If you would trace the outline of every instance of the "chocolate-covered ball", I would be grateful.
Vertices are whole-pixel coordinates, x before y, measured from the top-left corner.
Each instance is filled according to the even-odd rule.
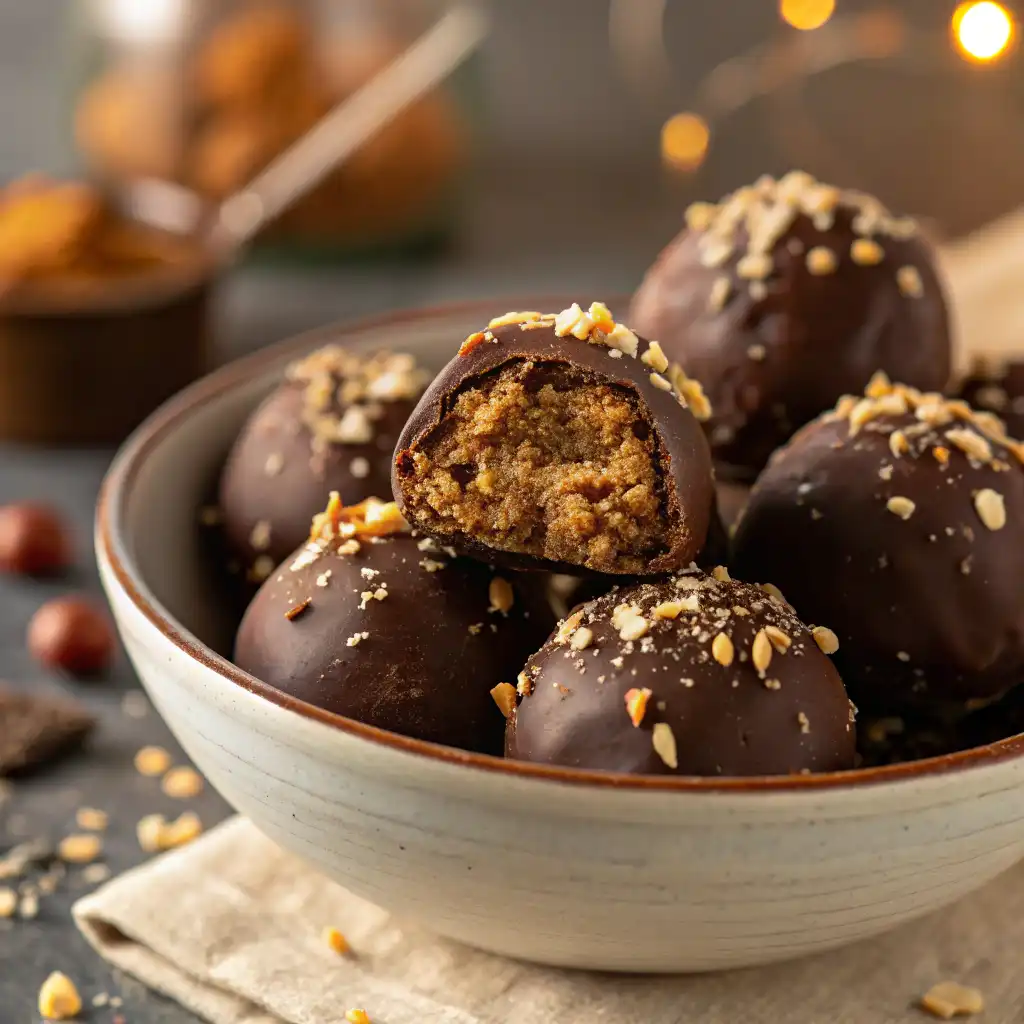
[[[526,658],[548,635],[555,619],[543,595],[543,577],[497,573],[482,563],[453,557],[431,540],[411,534],[393,503],[370,501],[345,510],[334,498],[325,513],[317,517],[309,541],[276,570],[258,592],[244,616],[236,639],[235,662],[244,670],[287,693],[322,708],[391,731],[468,750],[500,754],[505,722],[489,691],[500,682],[515,678]]]
[[[370,496],[390,501],[390,458],[398,435],[429,378],[410,355],[385,352],[359,354],[332,344],[289,366],[284,382],[254,411],[234,444],[222,474],[219,497],[227,543],[252,584],[262,582],[277,564],[307,539],[311,518],[324,507],[331,491],[338,491],[351,505]]]
[[[393,494],[412,525],[465,553],[506,565],[573,573],[660,574],[684,567],[699,556],[710,536],[716,511],[710,454],[697,418],[709,413],[701,387],[669,363],[661,349],[616,322],[599,302],[585,311],[577,304],[556,315],[511,313],[491,321],[487,328],[470,336],[424,394],[399,439],[394,461]]]
[[[1024,360],[1017,359],[1003,360],[987,358],[976,360],[967,376],[961,383],[958,390],[958,396],[980,411],[993,413],[1003,420],[1009,436],[1016,439],[1024,439]]]
[[[705,424],[715,457],[740,477],[752,477],[799,426],[831,407],[843,393],[860,392],[877,369],[920,389],[942,390],[949,380],[951,355],[947,307],[930,248],[910,219],[893,217],[874,197],[825,185],[802,172],[793,172],[777,181],[766,177],[715,204],[699,203],[688,208],[686,229],[661,253],[633,298],[630,321],[642,334],[659,340],[668,358],[702,383],[714,412]]]
[[[805,427],[776,455],[756,483],[735,535],[731,568],[739,575],[772,578],[804,619],[829,623],[841,640],[837,664],[856,704],[885,714],[906,705],[972,704],[990,699],[1024,678],[1024,448],[1007,438],[997,417],[973,411],[966,403],[888,383],[879,376],[862,399],[845,397],[833,411]]]
[[[506,756],[532,762],[633,773],[714,776],[772,775],[853,768],[855,753],[854,715],[839,674],[827,655],[837,643],[830,629],[806,627],[774,590],[732,580],[722,568],[709,575],[693,568],[668,580],[622,588],[576,609],[528,662],[518,682],[519,706],[511,712],[506,737]]]

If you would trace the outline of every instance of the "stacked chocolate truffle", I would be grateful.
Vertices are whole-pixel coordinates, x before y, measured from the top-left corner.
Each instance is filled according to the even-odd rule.
[[[716,462],[733,477],[749,480],[764,466],[771,452],[804,423],[832,406],[842,394],[861,391],[876,370],[922,390],[940,390],[948,384],[951,357],[947,309],[930,248],[911,219],[891,215],[875,197],[820,183],[804,172],[792,172],[777,181],[767,176],[714,204],[696,203],[687,210],[685,230],[661,253],[634,297],[630,321],[638,330],[660,340],[666,354],[702,383],[715,412],[705,423]]]
[[[219,503],[228,547],[251,584],[258,584],[268,577],[272,569],[307,539],[312,517],[323,509],[330,493],[337,490],[351,505],[369,496],[390,500],[390,461],[397,437],[429,378],[409,354],[380,351],[362,354],[332,344],[289,366],[284,380],[248,419],[232,449],[221,477]]]

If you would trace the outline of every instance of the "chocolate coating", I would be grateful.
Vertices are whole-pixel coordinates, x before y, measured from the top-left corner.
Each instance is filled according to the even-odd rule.
[[[726,198],[717,207],[696,203],[688,212],[689,226],[662,252],[634,296],[630,322],[646,336],[659,339],[669,359],[676,361],[706,389],[714,414],[705,424],[715,457],[741,478],[751,478],[794,430],[834,404],[842,394],[861,391],[876,370],[924,390],[942,390],[949,380],[951,356],[947,307],[930,248],[909,220],[892,218],[874,198],[825,186],[798,171],[776,182],[767,178]]]
[[[390,501],[390,458],[396,439],[427,379],[410,356],[379,352],[364,357],[336,346],[329,346],[290,366],[284,381],[252,414],[232,448],[221,478],[219,497],[227,543],[252,583],[260,583],[272,569],[307,539],[311,517],[323,509],[331,492],[337,490],[350,505],[371,496]]]
[[[853,768],[856,749],[852,711],[839,674],[807,628],[785,604],[756,586],[692,570],[673,579],[623,588],[578,608],[527,664],[528,691],[507,724],[506,756],[534,762],[635,773],[716,776],[772,775]],[[777,647],[762,630],[775,631]]]
[[[358,539],[358,550],[344,555],[336,542],[315,541],[300,549],[265,582],[246,612],[238,632],[234,659],[241,668],[283,691],[322,708],[391,731],[468,750],[500,754],[505,721],[489,691],[502,680],[514,680],[526,657],[546,636],[555,620],[542,593],[542,578],[506,575],[514,600],[506,615],[492,607],[491,590],[496,573],[487,566],[467,559],[454,559],[426,540],[402,533],[384,537]],[[311,604],[291,619],[285,615],[308,598]],[[386,598],[371,596],[386,588]]]
[[[1024,678],[1024,473],[1019,445],[1006,439],[996,418],[972,412],[966,404],[882,385],[869,389],[876,397],[856,402],[850,399],[797,434],[759,477],[735,535],[731,567],[738,575],[771,577],[806,620],[827,622],[841,638],[836,662],[857,705],[887,715],[908,706],[968,705],[997,695]]]
[[[978,360],[958,388],[958,396],[979,410],[993,413],[1002,419],[1011,438],[1024,439],[1024,360],[1010,360],[1004,361]]]
[[[594,328],[588,341],[565,333],[568,312],[523,323],[494,321],[487,331],[471,336],[425,392],[401,434],[395,454],[392,483],[395,499],[412,525],[467,554],[507,566],[578,574],[593,571],[626,575],[662,574],[688,565],[700,555],[716,527],[715,495],[709,450],[694,411],[702,412],[706,402],[698,385],[668,365],[659,349],[621,326],[606,322],[610,334]],[[554,417],[572,415],[574,404],[600,400],[630,411],[624,446],[645,448],[644,469],[654,476],[653,484],[642,480],[636,464],[616,478],[616,446],[570,455],[544,496],[528,494],[533,463],[522,485],[498,486],[493,497],[479,490],[481,474],[490,471],[486,462],[448,467],[434,460],[438,445],[462,439],[460,421],[453,415],[463,397],[479,394],[486,403],[500,385],[525,396],[526,409],[492,416],[497,444],[522,423],[530,424],[523,447],[531,447],[536,465],[550,471],[557,443],[573,444],[575,424],[556,424]],[[471,529],[417,490],[423,465],[439,471],[456,503],[472,497],[484,505]],[[527,514],[537,517],[528,541],[539,551],[497,535],[485,518],[512,494],[524,503],[521,511],[493,512],[519,527]],[[642,491],[649,508],[635,516],[649,532],[649,545],[632,549],[617,544],[614,524],[632,516],[630,502]],[[552,539],[568,521],[579,530],[580,546],[555,548]],[[545,427],[548,437],[534,427],[557,402],[564,405]],[[475,442],[484,425],[463,431],[467,443]],[[619,491],[606,500],[606,481],[614,478]],[[560,503],[567,496],[580,504],[568,513]],[[594,554],[594,545],[606,544],[603,554]],[[612,419],[598,416],[598,429]]]

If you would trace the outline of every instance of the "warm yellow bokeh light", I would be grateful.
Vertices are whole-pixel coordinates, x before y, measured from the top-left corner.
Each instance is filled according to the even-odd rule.
[[[1011,16],[1003,6],[990,0],[981,0],[981,2],[969,2],[961,4],[954,13],[952,27],[956,43],[966,56],[979,61],[988,61],[997,57],[1007,49],[1013,36],[1014,26]]]
[[[783,20],[793,27],[802,30],[811,30],[819,28],[830,19],[835,9],[835,0],[779,0],[779,13]]]
[[[662,131],[662,155],[666,162],[685,170],[693,170],[700,166],[707,152],[710,136],[710,132],[707,122],[697,114],[688,112],[675,115],[664,124]]]

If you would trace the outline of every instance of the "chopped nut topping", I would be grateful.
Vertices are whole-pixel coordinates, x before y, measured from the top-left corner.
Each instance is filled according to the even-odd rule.
[[[478,331],[469,335],[462,343],[458,351],[458,356],[463,357],[471,353],[477,347],[485,341],[485,336],[483,332]]]
[[[875,240],[864,238],[858,238],[853,241],[850,248],[851,259],[857,264],[863,266],[871,266],[879,264],[884,258],[885,254],[883,249]]]
[[[772,625],[764,626],[764,632],[770,642],[777,653],[784,654],[788,651],[792,644],[792,638],[779,627]]]
[[[715,637],[712,643],[712,654],[715,660],[720,664],[726,667],[730,666],[733,662],[735,653],[734,646],[731,640],[725,633],[719,632]]]
[[[864,391],[865,397],[872,398],[881,398],[889,395],[892,391],[892,385],[890,379],[884,371],[877,370],[870,379]]]
[[[738,262],[736,268],[737,275],[742,279],[753,280],[762,280],[771,274],[773,262],[769,254],[763,253],[756,253],[752,252],[742,257]]]
[[[810,722],[806,714],[802,711],[797,713],[797,721],[800,727],[801,734],[810,734]]]
[[[689,408],[697,420],[703,422],[709,419],[712,413],[711,404],[704,393],[702,386],[699,382],[688,377],[678,364],[672,364],[669,369],[668,374],[677,395],[681,404]]]
[[[829,628],[822,626],[815,626],[811,631],[814,639],[821,651],[827,655],[834,654],[839,648],[839,641],[837,635]]]
[[[506,719],[510,718],[516,706],[517,689],[511,684],[502,682],[491,688],[490,693],[496,704]]]
[[[808,251],[805,258],[805,265],[811,274],[817,276],[824,276],[835,272],[838,266],[838,261],[834,252],[826,246],[816,246]]]
[[[943,981],[933,986],[921,999],[920,1006],[937,1018],[948,1020],[958,1015],[970,1016],[981,1013],[984,1009],[984,996],[978,989],[962,985],[952,981]]]
[[[755,668],[760,672],[766,671],[771,661],[773,650],[772,645],[764,629],[760,629],[756,634],[752,645],[751,657]]]
[[[487,326],[490,331],[503,326],[526,323],[541,320],[544,314],[534,311],[528,312],[509,312],[503,315],[490,320]]]
[[[604,343],[612,350],[612,354],[619,352],[635,358],[638,349],[639,337],[623,324],[617,324],[613,330],[606,335]]]
[[[634,641],[640,639],[648,633],[649,629],[649,622],[642,616],[637,614],[633,614],[624,619],[619,629],[619,635],[622,640],[627,641]]]
[[[709,294],[708,305],[710,310],[716,312],[721,310],[727,302],[731,292],[731,283],[728,277],[718,277],[713,283]]]
[[[69,835],[59,843],[58,850],[60,858],[67,863],[84,864],[94,861],[102,851],[102,842],[99,836],[91,833]]]
[[[670,726],[664,722],[658,722],[652,728],[652,745],[655,752],[667,767],[674,770],[678,767],[677,748],[674,734]]]
[[[321,938],[325,945],[339,955],[343,955],[349,952],[350,948],[349,944],[342,933],[335,927],[329,926],[324,928],[321,934]]]
[[[786,607],[790,607],[783,594],[779,588],[773,584],[769,583],[762,583],[759,588],[768,595],[770,599]]]
[[[681,599],[662,602],[652,608],[651,613],[655,619],[667,619],[674,620],[683,612],[699,612],[699,600],[695,592]]]
[[[909,451],[909,443],[905,435],[902,431],[896,430],[889,435],[889,448],[894,457],[898,458]]]
[[[685,221],[688,228],[695,231],[704,231],[710,226],[717,212],[717,208],[715,204],[707,202],[695,202],[689,205],[685,212]]]
[[[273,477],[279,475],[282,471],[284,467],[284,456],[279,452],[272,452],[267,457],[264,467],[264,472],[266,476]]]
[[[178,766],[168,771],[164,776],[161,783],[161,788],[164,794],[175,799],[190,799],[201,793],[204,785],[202,776],[192,768],[188,766]]]
[[[747,349],[747,356],[753,361],[761,362],[766,358],[766,349],[764,345],[760,344],[749,345]]]
[[[716,565],[712,570],[712,575],[715,580],[719,582],[728,582],[732,580],[727,567],[723,565]]]
[[[639,727],[645,715],[652,692],[649,688],[631,688],[625,693],[624,698],[626,711],[634,727]]]
[[[308,597],[298,603],[289,607],[284,613],[286,620],[293,621],[302,616],[312,605],[312,599]]]
[[[490,603],[489,612],[496,611],[502,614],[507,614],[513,606],[515,598],[514,590],[509,582],[504,578],[496,576],[490,581],[488,594]]]
[[[107,813],[101,810],[87,807],[81,807],[76,812],[76,823],[79,827],[88,831],[104,831],[107,827],[109,819]]]
[[[264,551],[269,547],[271,540],[271,525],[268,521],[260,520],[254,526],[250,534],[249,541],[252,548],[257,551]]]
[[[652,372],[649,376],[651,383],[660,390],[665,391],[672,391],[673,387],[669,380],[658,373]]]
[[[950,457],[950,450],[942,446],[937,446],[932,449],[933,457],[943,466],[948,465]]]
[[[554,638],[555,644],[564,644],[569,640],[573,633],[579,626],[582,621],[584,612],[582,610],[574,612],[560,623]],[[613,626],[615,623],[614,612],[612,619]]]
[[[533,681],[526,672],[520,672],[517,678],[517,684],[516,689],[518,694],[522,696],[530,696],[534,690]]]
[[[161,776],[171,767],[172,761],[171,755],[162,748],[154,746],[147,746],[140,749],[136,754],[134,760],[134,765],[137,772],[145,776],[152,777]]]
[[[900,293],[909,298],[922,298],[924,291],[923,283],[919,272],[916,267],[907,265],[897,269],[896,278]]]
[[[591,645],[594,635],[592,629],[581,625],[574,633],[570,641],[570,647],[576,650],[585,650]]]
[[[977,492],[974,497],[974,507],[984,526],[991,531],[998,531],[1005,526],[1007,519],[1004,499],[1002,494],[988,487]]]
[[[776,691],[781,689],[781,682],[775,678],[769,678],[764,681],[765,688]]]
[[[908,498],[901,496],[894,496],[889,499],[886,504],[887,510],[904,520],[908,520],[914,513],[916,506],[914,502]]]
[[[363,641],[369,639],[369,632],[365,631],[361,631],[353,634],[346,639],[346,646],[351,647],[356,647]]]
[[[38,999],[38,1009],[42,1017],[54,1021],[70,1020],[78,1015],[82,1008],[82,1001],[78,991],[73,982],[65,975],[59,972],[52,972],[40,988]]]
[[[383,502],[375,498],[369,498],[353,506],[343,506],[338,492],[332,492],[325,511],[314,516],[310,536],[310,542],[324,545],[338,543],[338,553],[355,553],[359,548],[349,551],[344,551],[345,541],[359,537],[388,536],[398,533],[407,532],[409,528],[394,502]]]
[[[651,341],[647,349],[640,357],[642,362],[649,366],[658,373],[663,373],[667,371],[669,366],[669,362],[660,344],[656,341]]]
[[[971,458],[984,464],[992,460],[992,448],[988,441],[980,435],[969,429],[963,428],[953,428],[946,431],[945,437],[958,448]]]

